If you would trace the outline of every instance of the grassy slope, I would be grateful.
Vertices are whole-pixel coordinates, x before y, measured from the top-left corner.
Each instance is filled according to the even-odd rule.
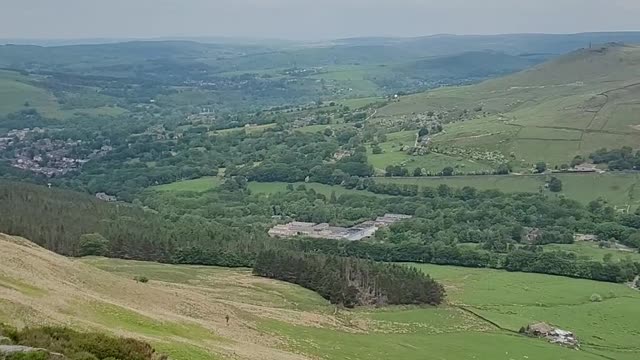
[[[45,114],[56,113],[59,111],[59,106],[54,96],[45,90],[32,85],[26,82],[28,80],[26,77],[14,72],[6,71],[0,71],[0,115],[4,115],[25,109],[25,102],[29,102],[30,106]]]
[[[126,110],[116,107],[103,107],[66,110],[62,108],[54,95],[45,89],[34,85],[38,80],[10,71],[0,70],[0,116],[19,111],[31,108],[35,109],[46,117],[59,119],[71,117],[78,115],[96,115],[115,116],[124,113]],[[29,107],[24,106],[28,101]]]
[[[606,49],[581,50],[561,58],[523,72],[471,86],[446,88],[405,97],[379,110],[377,116],[383,118],[409,117],[416,113],[424,113],[431,110],[436,112],[475,108],[481,105],[487,116],[468,122],[455,123],[445,127],[445,133],[433,139],[435,144],[474,149],[498,149],[506,156],[515,155],[516,164],[525,169],[537,161],[544,160],[553,165],[566,163],[577,154],[587,155],[598,148],[605,147],[613,148],[628,145],[636,148],[640,147],[640,129],[634,128],[640,121],[636,111],[640,106],[638,99],[640,89],[640,47],[624,46],[614,46]]]
[[[0,253],[0,320],[20,325],[48,323],[59,323],[144,338],[176,359],[232,358],[237,359],[308,359],[307,355],[333,359],[430,359],[543,359],[588,360],[601,358],[591,352],[598,351],[616,360],[637,358],[639,349],[634,337],[640,330],[636,321],[640,294],[621,285],[609,284],[532,274],[508,273],[499,271],[419,265],[447,285],[451,305],[437,308],[418,308],[412,307],[333,312],[333,308],[314,293],[289,284],[253,277],[247,270],[192,266],[179,266],[97,258],[70,260],[46,251],[20,239],[0,235],[0,244],[4,251]],[[509,329],[537,320],[545,320],[576,332],[587,345],[582,351],[569,350],[500,330],[478,317],[457,308],[461,304]],[[595,291],[608,299],[598,304],[589,303],[588,299]],[[137,275],[145,275],[152,280],[147,284],[139,284],[130,279]],[[225,314],[232,315],[229,327],[224,324]],[[615,346],[617,350],[596,347],[601,345]]]
[[[279,340],[256,331],[257,316],[285,321],[298,321],[296,307],[287,301],[297,301],[299,307],[312,306],[322,309],[326,303],[315,294],[284,283],[276,283],[251,276],[248,271],[233,271],[224,269],[193,267],[173,267],[156,264],[141,265],[131,262],[91,259],[83,261],[71,260],[44,250],[24,240],[0,234],[0,320],[20,326],[48,324],[63,324],[82,329],[89,329],[145,339],[176,359],[215,359],[231,357],[234,352],[237,359],[253,359],[258,353],[265,359],[303,359],[305,357],[284,353],[269,346]],[[152,279],[149,284],[139,284],[132,280],[133,275],[146,274]],[[119,274],[111,274],[90,264],[119,270]],[[229,326],[225,325],[226,313],[234,320]],[[241,304],[233,299],[243,299]]]

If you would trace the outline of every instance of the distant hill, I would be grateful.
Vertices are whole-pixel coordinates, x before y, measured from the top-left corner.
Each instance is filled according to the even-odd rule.
[[[541,54],[548,58],[566,53],[593,44],[614,42],[640,43],[640,32],[610,32],[606,33],[554,34],[464,35],[440,35],[410,38],[391,38],[377,37],[344,39],[322,42],[249,41],[241,39],[234,43],[232,39],[205,39],[173,40],[114,42],[97,39],[95,44],[82,44],[47,46],[24,45],[24,41],[19,41],[20,45],[0,45],[0,66],[15,67],[40,64],[72,65],[80,61],[107,62],[111,63],[126,60],[150,60],[160,56],[167,59],[193,60],[229,70],[242,70],[280,68],[294,65],[303,66],[319,66],[353,64],[378,64],[392,62],[405,62],[422,57],[445,56],[470,52],[494,51],[517,56],[524,54]],[[48,44],[44,40],[38,44]],[[232,58],[234,63],[227,63]]]
[[[555,166],[566,163],[577,154],[586,155],[602,147],[617,148],[624,146],[640,148],[640,47],[615,43],[582,49],[518,73],[467,87],[445,88],[404,97],[399,101],[379,110],[377,116],[391,118],[408,118],[433,111],[447,114],[458,113],[467,114],[448,119],[455,122],[445,128],[445,133],[433,138],[433,144],[470,150],[490,151],[497,150],[512,159],[512,163],[518,167],[528,167],[537,161],[544,160]]]
[[[431,57],[395,67],[398,71],[404,73],[408,76],[422,79],[437,80],[449,83],[457,81],[474,82],[494,77],[513,73],[521,70],[526,69],[543,61],[539,56],[534,57],[510,55],[505,53],[493,51],[476,51],[447,56]]]
[[[640,32],[593,32],[589,33],[567,34],[513,34],[491,35],[455,35],[445,34],[421,37],[403,38],[353,38],[337,40],[332,43],[341,46],[385,46],[408,49],[419,49],[426,52],[431,56],[450,55],[463,52],[492,50],[513,55],[530,54],[541,54],[560,55],[581,48],[587,47],[591,44],[601,44],[613,42],[630,43],[640,43]]]
[[[66,118],[84,113],[106,115],[121,114],[123,108],[132,111],[154,100],[156,105],[174,109],[182,106],[192,111],[215,105],[221,109],[257,109],[285,104],[300,104],[320,100],[380,96],[419,91],[445,86],[470,84],[519,71],[590,44],[609,42],[640,43],[640,32],[567,34],[563,35],[525,34],[481,36],[442,35],[414,38],[360,38],[318,42],[254,42],[240,39],[235,43],[228,39],[204,39],[200,42],[183,40],[145,40],[111,43],[48,46],[26,45],[0,45],[0,68],[17,71],[24,77],[31,74],[26,81],[18,81],[39,89],[23,89],[15,95],[10,89],[25,86],[10,82],[0,86],[5,98],[0,99],[0,117],[10,110],[17,111],[26,103],[48,104],[35,108],[51,117]]]

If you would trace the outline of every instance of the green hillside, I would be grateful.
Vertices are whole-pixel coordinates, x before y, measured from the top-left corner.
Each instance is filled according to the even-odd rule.
[[[13,71],[0,70],[0,117],[25,110],[34,109],[47,118],[63,119],[75,116],[114,116],[123,114],[126,110],[112,105],[116,102],[106,96],[97,95],[95,90],[77,89],[73,92],[59,93],[57,97],[44,83],[44,77],[38,76],[32,76]]]
[[[445,88],[404,97],[378,111],[376,117],[379,122],[409,121],[432,112],[443,114],[448,123],[443,133],[433,136],[431,144],[450,152],[454,149],[483,152],[498,150],[517,168],[529,168],[538,161],[544,160],[554,166],[569,162],[576,155],[587,155],[601,147],[618,148],[623,146],[640,147],[640,63],[640,47],[612,44],[607,46],[580,50],[563,57],[516,74],[466,87]]]
[[[540,62],[539,58],[522,56],[516,56],[494,51],[476,51],[447,56],[433,57],[419,60],[409,64],[398,66],[397,70],[417,78],[435,80],[443,80],[454,81],[462,79],[466,79],[469,81],[489,78],[512,73],[528,68]]]
[[[423,265],[417,267],[445,284],[449,295],[447,304],[439,307],[396,307],[349,310],[337,309],[313,292],[290,284],[252,276],[249,270],[196,266],[183,266],[101,258],[69,259],[42,249],[23,239],[0,234],[0,321],[16,326],[64,325],[75,329],[136,338],[151,343],[154,348],[176,360],[209,359],[255,359],[276,360],[340,359],[365,360],[376,358],[425,359],[425,354],[448,360],[467,360],[471,353],[477,359],[563,359],[567,360],[636,359],[640,351],[634,337],[640,330],[637,324],[639,293],[621,284],[613,284],[534,274],[509,273],[504,271]],[[517,334],[519,327],[538,321],[544,321],[576,333],[582,344],[581,350],[573,350]],[[603,302],[590,302],[590,297],[596,293],[603,297]],[[135,282],[134,277],[147,277],[148,283]]]

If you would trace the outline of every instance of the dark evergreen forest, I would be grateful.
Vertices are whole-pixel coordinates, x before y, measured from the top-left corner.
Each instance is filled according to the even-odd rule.
[[[342,305],[349,308],[361,305],[397,305],[422,304],[439,305],[443,301],[445,294],[444,287],[417,269],[393,264],[386,264],[357,259],[352,257],[340,257],[298,252],[286,252],[270,250],[258,254],[253,270],[254,274],[261,276],[294,283],[315,291],[333,303]]]

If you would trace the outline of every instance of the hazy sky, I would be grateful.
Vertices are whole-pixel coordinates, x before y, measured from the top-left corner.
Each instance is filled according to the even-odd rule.
[[[465,34],[485,34],[534,32],[561,33],[618,30],[640,30],[640,0],[354,0],[0,0],[0,38],[137,38],[181,36],[211,36],[298,39],[324,39],[357,36],[408,36],[444,33]]]

